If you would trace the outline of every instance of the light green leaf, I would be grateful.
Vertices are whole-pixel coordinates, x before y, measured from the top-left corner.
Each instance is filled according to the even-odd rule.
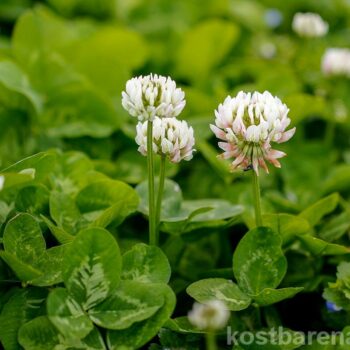
[[[263,216],[263,221],[265,226],[269,227],[273,230],[281,235],[283,243],[287,243],[294,239],[299,235],[307,234],[311,229],[309,222],[305,219],[298,216],[287,214],[268,214]]]
[[[91,309],[90,309],[88,313],[92,321],[99,326],[109,329],[120,330],[129,328],[133,324],[147,319],[156,313],[161,308],[164,303],[164,298],[161,291],[158,290],[157,285],[149,284],[143,284],[133,281],[123,281],[118,288],[108,299]]]
[[[299,239],[312,254],[317,255],[339,255],[348,254],[350,253],[350,249],[347,247],[340,245],[327,242],[315,237],[313,237],[309,235],[302,235],[304,236],[299,236]]]
[[[16,197],[15,206],[19,212],[26,212],[30,214],[39,214],[47,211],[49,198],[49,191],[44,185],[40,184],[40,185],[27,186],[19,190],[19,191]]]
[[[236,311],[244,310],[250,305],[251,301],[250,297],[243,293],[237,285],[233,281],[219,278],[212,278],[208,279],[205,279],[192,283],[186,290],[189,295],[197,301],[204,304],[212,300],[219,300],[223,302],[229,310]]]
[[[13,36],[12,43],[14,55],[21,64],[27,67],[31,66],[41,53],[49,51],[56,51],[71,42],[74,42],[78,36],[72,25],[68,25],[60,17],[55,15],[45,7],[38,7],[34,10],[28,11],[17,21]],[[55,40],[51,39],[55,36]]]
[[[281,248],[282,243],[281,236],[270,228],[264,227],[258,227],[248,232],[241,240],[235,251],[233,258],[233,271],[240,288],[249,295],[254,296],[260,293],[267,288],[276,288],[282,280],[287,270],[287,262]]]
[[[113,236],[106,230],[99,228],[90,228],[81,231],[70,245],[65,255],[63,267],[63,278],[66,286],[69,292],[79,303],[86,310],[100,303],[113,293],[120,281],[121,267],[121,257],[118,245]]]
[[[58,283],[63,282],[62,271],[63,258],[68,245],[62,245],[53,247],[45,251],[43,255],[39,258],[35,265],[41,272],[41,276],[31,280],[29,283],[36,286],[51,286]]]
[[[206,332],[198,329],[191,324],[186,316],[182,316],[184,317],[178,317],[174,319],[170,319],[163,327],[179,333],[188,334],[186,333],[193,334],[203,334]]]
[[[300,217],[305,219],[308,220],[311,226],[315,226],[325,215],[330,213],[334,211],[338,204],[339,200],[339,195],[338,193],[334,193],[320,200],[299,214]]]
[[[70,85],[70,86],[60,90],[55,94],[49,97],[46,103],[44,111],[39,120],[41,126],[46,129],[50,137],[60,137],[73,138],[85,136],[89,136],[99,138],[110,136],[119,126],[119,120],[116,115],[112,102],[99,92],[90,87],[78,85]]]
[[[112,222],[119,224],[130,214],[136,210],[139,202],[138,196],[134,189],[125,183],[117,180],[102,180],[91,184],[82,189],[78,194],[76,200],[77,206],[88,222],[89,220],[92,226],[106,227]]]
[[[318,233],[319,238],[329,242],[332,242],[339,239],[348,232],[348,231],[350,227],[350,212],[347,211],[333,217],[329,220],[323,225]]]
[[[146,283],[168,283],[171,275],[171,268],[168,260],[166,256],[160,248],[140,243],[132,247],[133,248],[125,253],[122,258],[122,280],[131,280]]]
[[[38,114],[42,109],[42,97],[35,91],[30,82],[27,76],[14,62],[10,61],[0,61],[0,82],[4,87],[13,92],[18,93],[26,98],[32,105]]]
[[[18,337],[18,341],[21,346],[26,350],[52,350],[59,342],[58,334],[55,328],[46,316],[40,316],[24,324],[19,330]]]
[[[62,230],[72,236],[78,232],[83,227],[88,225],[88,222],[82,216],[77,206],[73,197],[67,193],[55,191],[51,191],[49,202],[50,208],[50,215],[56,223],[61,231],[60,233],[62,234]]]
[[[161,217],[163,220],[170,217],[176,217],[181,207],[182,197],[182,193],[181,189],[177,183],[169,179],[165,179],[164,189],[162,203],[161,213]],[[144,214],[148,215],[148,185],[147,181],[140,183],[136,188],[136,190],[140,198],[139,211]],[[157,189],[157,182],[156,180],[156,191]]]
[[[338,164],[340,165],[335,165],[331,170],[324,182],[322,186],[323,190],[323,193],[327,194],[336,191],[346,191],[349,189],[350,185],[350,165],[348,164]]]
[[[254,297],[254,302],[258,304],[260,306],[266,306],[274,304],[286,299],[294,297],[297,293],[301,292],[303,289],[302,287],[298,288],[299,287],[291,287],[289,288],[275,289],[267,288]]]
[[[63,288],[56,288],[50,292],[47,301],[47,313],[50,320],[65,338],[76,338],[81,339],[88,335],[94,327],[90,319],[83,310],[77,301],[75,300],[69,295],[67,290]]]
[[[59,243],[64,244],[72,242],[74,240],[74,236],[72,235],[71,235],[61,228],[56,226],[47,218],[41,215],[41,218],[45,223],[48,227],[50,231],[57,240]]]
[[[162,224],[161,229],[165,232],[176,234],[180,234],[204,227],[217,227],[224,226],[228,223],[224,219],[231,219],[239,216],[243,211],[243,207],[239,205],[234,205],[225,200],[217,199],[187,200],[182,200],[182,193],[178,184],[171,180],[166,179],[161,210],[161,218]],[[142,182],[136,189],[141,199],[139,209],[143,214],[148,214],[148,191],[147,182]]]
[[[201,23],[187,32],[184,36],[182,43],[177,51],[176,62],[177,69],[180,75],[188,78],[194,81],[204,79],[209,73],[227,54],[238,38],[239,34],[239,28],[232,22],[216,19],[210,19]]]
[[[3,240],[4,247],[6,252],[16,257],[23,262],[32,265],[36,262],[45,251],[46,247],[46,244],[42,234],[40,226],[33,216],[26,214],[19,214],[9,221],[5,228]]]
[[[141,36],[135,32],[130,31],[125,28],[114,26],[101,26],[97,31],[85,39],[74,45],[74,50],[66,50],[64,55],[77,71],[90,79],[94,85],[113,96],[124,88],[125,82],[129,77],[131,71],[140,67],[145,61],[147,54],[147,47]],[[95,62],[101,63],[97,66]],[[118,69],[114,68],[118,65]]]
[[[43,307],[47,295],[47,291],[43,289],[33,288],[27,288],[25,289],[16,290],[4,306],[0,316],[0,339],[1,343],[6,350],[19,350],[20,348],[17,341],[17,336],[19,328],[25,323],[43,313]]]
[[[0,251],[0,257],[5,261],[7,265],[9,265],[14,272],[21,281],[28,282],[41,276],[42,272],[36,268],[29,264],[23,262],[16,257],[16,256],[9,253],[5,251]]]
[[[123,349],[128,350],[140,348],[148,342],[158,333],[160,329],[171,316],[175,307],[176,297],[173,291],[166,284],[154,284],[153,286],[161,292],[164,298],[165,302],[162,308],[157,311],[151,318],[134,324],[126,330],[108,331],[107,336],[107,343],[110,350],[116,350]]]
[[[46,152],[41,152],[31,156],[25,158],[10,166],[3,170],[5,172],[17,173],[22,172],[26,169],[35,169],[35,181],[42,181],[47,179],[48,175],[54,171],[56,162],[57,152],[55,151],[48,151]],[[29,177],[30,175],[26,174],[21,174]],[[34,178],[31,175],[31,180]]]

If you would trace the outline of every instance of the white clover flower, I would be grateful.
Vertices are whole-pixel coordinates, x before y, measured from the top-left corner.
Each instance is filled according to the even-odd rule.
[[[328,76],[343,76],[350,77],[350,49],[344,48],[328,48],[323,56],[321,66],[323,73]]]
[[[187,121],[181,121],[175,118],[160,118],[156,117],[153,122],[153,152],[158,154],[167,156],[171,162],[178,163],[183,159],[188,161],[193,158],[194,147],[195,141],[193,128],[188,126]],[[139,122],[136,127],[137,133],[135,140],[139,147],[138,149],[142,155],[147,155],[147,129],[148,125],[147,121],[143,123]]]
[[[289,109],[281,101],[278,97],[274,97],[270,93],[266,91],[262,94],[258,92],[250,93],[245,93],[241,91],[235,98],[228,96],[215,112],[215,125],[209,125],[216,137],[225,142],[219,142],[219,147],[226,152],[219,156],[224,159],[235,158],[231,166],[232,170],[239,168],[247,169],[252,166],[258,175],[258,167],[261,166],[268,174],[268,169],[265,162],[266,159],[275,166],[280,168],[280,164],[277,159],[287,155],[283,152],[271,149],[271,142],[282,143],[290,139],[295,134],[295,128],[285,131],[291,122],[288,116]]]
[[[204,304],[194,303],[193,308],[188,314],[188,318],[191,324],[199,329],[212,331],[219,330],[226,326],[230,317],[230,313],[227,309],[224,303],[218,300],[211,300]]]
[[[292,27],[295,32],[301,37],[309,37],[307,38],[316,37],[322,37],[328,33],[328,23],[321,18],[320,14],[307,12],[308,13],[296,13],[293,18]]]
[[[185,106],[186,102],[184,93],[181,89],[176,87],[176,83],[169,77],[165,77],[151,74],[149,75],[130,79],[127,83],[125,91],[122,92],[122,104],[125,110],[127,110],[131,116],[136,117],[141,121],[148,120],[153,121],[154,117],[165,118],[175,117],[179,115]]]

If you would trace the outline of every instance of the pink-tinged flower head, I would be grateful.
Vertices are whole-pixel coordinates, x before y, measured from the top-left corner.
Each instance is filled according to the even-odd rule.
[[[235,158],[231,166],[233,170],[237,168],[247,169],[252,166],[258,175],[259,166],[263,168],[268,174],[268,169],[265,162],[266,159],[275,166],[280,168],[279,158],[285,156],[284,152],[278,151],[271,148],[271,142],[282,143],[289,140],[295,134],[295,127],[287,131],[286,130],[290,123],[288,116],[289,109],[281,101],[278,97],[274,97],[270,93],[266,91],[262,94],[258,92],[250,93],[245,93],[241,91],[235,98],[228,96],[215,112],[215,125],[210,125],[211,129],[219,140],[220,138],[219,147],[225,152],[219,156],[224,159]]]
[[[156,117],[153,122],[153,152],[161,155],[165,155],[171,162],[176,163],[180,162],[182,160],[191,160],[193,156],[195,140],[193,128],[188,126],[186,121],[181,121],[175,118],[160,118]],[[139,147],[138,149],[140,153],[146,156],[147,154],[147,135],[148,121],[142,122],[144,123],[139,122],[136,127],[137,133],[135,140]]]
[[[142,76],[130,79],[126,84],[125,91],[122,92],[122,106],[128,111],[131,116],[136,117],[141,121],[148,120],[153,121],[154,117],[165,118],[175,117],[179,115],[185,106],[186,102],[184,93],[181,89],[176,87],[176,83],[169,77],[160,76],[151,74],[147,76]]]

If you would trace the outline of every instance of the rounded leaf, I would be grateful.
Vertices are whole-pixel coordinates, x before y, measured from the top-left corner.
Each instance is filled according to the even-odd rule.
[[[63,280],[69,292],[83,307],[86,310],[96,305],[104,300],[114,292],[120,282],[121,266],[121,257],[119,247],[113,236],[107,231],[101,228],[92,228],[82,230],[68,248],[64,258],[63,271]]]
[[[150,246],[140,243],[133,247],[123,255],[123,262],[122,279],[127,280],[133,280],[145,283],[168,283],[171,275],[171,268],[168,259],[161,249],[155,246]]]
[[[20,329],[18,335],[18,341],[21,346],[26,350],[52,350],[59,342],[58,334],[55,328],[46,316],[40,316],[24,324]]]
[[[126,329],[136,322],[142,321],[152,316],[161,308],[164,303],[164,298],[161,291],[156,286],[143,284],[132,281],[123,281],[117,290],[106,300],[89,311],[89,317],[99,326],[109,329]]]
[[[242,239],[236,249],[233,258],[233,271],[239,286],[243,291],[249,295],[256,295],[268,288],[276,288],[282,280],[287,270],[287,261],[281,248],[282,244],[282,240],[280,234],[267,227],[257,227],[246,234]]]
[[[81,307],[78,302],[71,297],[66,289],[62,288],[58,288],[50,292],[47,301],[47,313],[50,320],[64,337],[81,339],[88,335],[93,328],[93,324]]]
[[[115,330],[107,332],[107,340],[108,348],[113,349],[119,349],[125,347],[125,349],[136,349],[140,348],[152,339],[158,333],[161,328],[169,319],[174,311],[176,300],[176,296],[170,287],[164,284],[155,284],[154,287],[158,289],[162,294],[164,298],[164,305],[151,317],[147,320],[135,323],[130,327],[124,330]]]
[[[209,279],[204,279],[191,284],[187,289],[187,293],[197,301],[204,304],[210,301],[215,300],[219,300],[223,302],[229,310],[233,311],[237,311],[245,309],[250,305],[251,301],[250,297],[243,293],[235,283],[230,280],[223,279],[219,278],[211,278]]]

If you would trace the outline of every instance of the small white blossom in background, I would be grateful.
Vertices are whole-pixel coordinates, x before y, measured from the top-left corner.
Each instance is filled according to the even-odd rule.
[[[343,76],[350,77],[350,49],[344,48],[330,48],[326,50],[326,51],[322,59],[321,67],[324,74],[328,76]]]
[[[222,329],[226,326],[230,317],[230,313],[227,309],[224,303],[218,300],[213,300],[206,303],[207,304],[194,303],[192,310],[188,314],[188,318],[190,323],[199,329],[204,330],[209,330],[213,331]]]
[[[309,13],[296,13],[293,18],[292,27],[294,31],[301,37],[308,37],[308,38],[325,36],[328,32],[328,23],[322,19],[320,15],[316,13],[312,13],[308,12]]]
[[[277,159],[286,155],[285,153],[271,148],[271,142],[282,143],[289,140],[295,134],[295,128],[285,131],[291,122],[288,116],[289,109],[281,101],[278,97],[274,97],[270,93],[266,91],[262,94],[258,92],[250,93],[245,93],[241,91],[235,98],[228,96],[215,112],[215,125],[210,125],[211,129],[219,140],[223,140],[218,145],[225,152],[219,156],[224,159],[235,158],[231,165],[232,170],[238,168],[247,169],[252,166],[257,174],[260,165],[268,174],[268,169],[265,162],[266,159],[275,166],[280,168],[280,164]]]
[[[0,175],[0,192],[4,187],[5,181],[5,177],[2,175]]]
[[[142,76],[130,79],[126,84],[126,89],[122,93],[122,105],[124,108],[131,116],[136,117],[141,121],[148,120],[153,121],[154,117],[165,118],[175,117],[179,115],[185,106],[186,102],[184,93],[181,89],[176,87],[176,83],[169,77],[160,76],[155,74],[151,74],[147,76]]]
[[[193,156],[195,140],[193,128],[188,126],[186,121],[181,121],[175,118],[160,118],[156,117],[153,122],[153,152],[168,157],[171,162],[176,163],[180,162],[182,160],[191,160]],[[135,140],[139,147],[138,149],[142,155],[147,155],[147,129],[148,125],[147,121],[143,123],[139,122],[136,127],[137,134]]]
[[[264,58],[265,59],[271,59],[275,57],[277,52],[277,48],[276,47],[273,43],[269,42],[265,42],[260,44],[259,49],[260,56]]]

